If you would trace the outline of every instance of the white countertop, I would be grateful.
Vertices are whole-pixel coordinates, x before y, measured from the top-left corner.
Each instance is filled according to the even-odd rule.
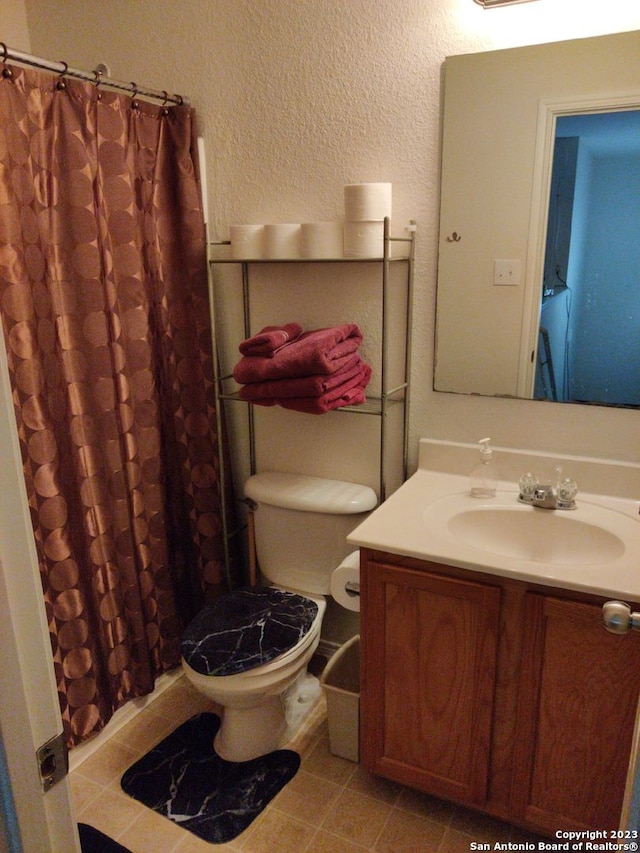
[[[640,602],[640,517],[638,513],[638,500],[578,492],[576,511],[548,510],[521,507],[526,512],[558,513],[591,523],[605,517],[624,534],[625,549],[622,554],[605,562],[562,564],[505,557],[465,543],[451,534],[446,524],[434,525],[428,522],[433,502],[450,495],[457,495],[462,508],[476,508],[479,500],[471,497],[469,491],[469,476],[421,468],[348,536],[348,542],[354,545],[538,584],[582,591],[613,598]],[[495,499],[484,499],[485,505],[495,500],[497,504],[517,504],[518,490],[514,481],[500,481]],[[599,507],[606,507],[607,513],[599,513]]]

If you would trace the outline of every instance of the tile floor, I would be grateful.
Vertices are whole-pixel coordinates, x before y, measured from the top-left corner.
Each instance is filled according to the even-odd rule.
[[[230,851],[238,853],[448,853],[469,853],[471,842],[519,841],[532,840],[519,830],[466,809],[452,805],[370,775],[358,765],[330,754],[325,700],[316,707],[291,745],[303,756],[298,773],[245,832],[229,844],[211,845],[124,795],[118,783],[124,770],[187,718],[201,711],[215,709],[182,677],[70,774],[77,820],[93,825],[135,853],[208,853]]]

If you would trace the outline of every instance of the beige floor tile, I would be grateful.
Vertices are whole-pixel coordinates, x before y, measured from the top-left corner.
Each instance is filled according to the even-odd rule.
[[[122,833],[142,814],[143,806],[123,794],[119,794],[110,790],[104,790],[100,796],[89,804],[81,811],[77,812],[78,821],[86,823],[92,826],[111,837],[116,838]]]
[[[402,787],[400,795],[395,805],[403,810],[426,817],[437,822],[446,825],[450,825],[455,806],[450,803],[419,791],[414,790]]]
[[[95,783],[106,787],[120,778],[126,769],[139,758],[141,754],[122,743],[117,742],[114,738],[83,762],[78,772]]]
[[[402,786],[389,780],[373,775],[358,764],[355,769],[347,784],[348,789],[361,793],[390,804],[396,803],[402,791]]]
[[[312,839],[309,845],[305,848],[304,853],[362,853],[369,849],[337,836],[324,830],[319,830]]]
[[[117,836],[118,842],[129,849],[133,853],[172,853],[178,842],[182,841],[185,830],[181,829],[168,819],[148,808],[143,808],[142,812],[132,824],[122,833]]]
[[[306,771],[329,780],[335,784],[344,785],[352,775],[357,765],[345,759],[332,755],[329,750],[328,738],[323,738],[303,756],[302,766]]]
[[[153,712],[149,707],[130,722],[114,736],[112,742],[124,745],[141,756],[145,754],[155,746],[176,728],[176,722]]]
[[[148,706],[150,710],[169,719],[175,727],[196,714],[206,711],[219,712],[218,706],[193,687],[186,677],[181,677],[176,683],[166,690]]]
[[[389,805],[353,791],[346,790],[329,810],[322,824],[323,829],[364,847],[372,847],[390,816],[392,807]]]
[[[468,853],[471,849],[471,843],[476,840],[473,837],[448,827],[446,829],[437,853]]]
[[[474,841],[480,842],[493,843],[498,841],[505,842],[509,840],[511,832],[511,826],[482,813],[460,806],[455,806],[450,824],[452,828],[472,836]]]
[[[329,809],[344,789],[329,781],[313,775],[301,769],[296,775],[282,790],[272,802],[272,808],[316,826],[321,824]]]
[[[419,816],[395,809],[392,813],[374,847],[376,853],[436,853],[439,849],[446,830],[443,825]]]
[[[237,845],[240,843],[236,840],[228,843],[213,845],[199,838],[192,833],[185,830],[182,834],[184,836],[172,850],[171,853],[242,853],[242,847]]]
[[[98,796],[104,791],[104,787],[99,785],[89,778],[84,776],[78,772],[69,774],[72,798],[76,812],[80,812]]]
[[[266,810],[254,823],[247,836],[247,840],[241,844],[241,850],[245,853],[286,853],[299,853],[303,851],[315,833],[315,829],[311,826],[275,810]]]

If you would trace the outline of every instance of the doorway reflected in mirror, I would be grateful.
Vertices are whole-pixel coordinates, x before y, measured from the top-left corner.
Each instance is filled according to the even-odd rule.
[[[640,266],[640,110],[559,116],[557,120],[549,209],[538,343],[534,398],[565,402],[595,403],[624,406],[640,406],[640,294],[637,289]]]

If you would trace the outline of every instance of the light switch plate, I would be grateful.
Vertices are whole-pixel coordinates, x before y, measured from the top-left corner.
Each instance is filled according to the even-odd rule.
[[[494,285],[498,285],[515,286],[520,284],[521,272],[521,262],[517,259],[496,259],[494,262]]]

